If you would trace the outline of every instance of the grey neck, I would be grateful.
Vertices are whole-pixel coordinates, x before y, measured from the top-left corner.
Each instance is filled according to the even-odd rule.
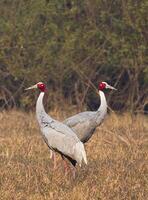
[[[100,98],[100,103],[101,101],[100,106],[98,109],[98,111],[102,110],[100,111],[105,112],[107,111],[107,103],[106,98],[103,91],[100,90],[99,92]]]
[[[103,91],[99,91],[100,99],[100,103],[101,101],[100,106],[97,111],[96,114],[96,119],[98,125],[104,118],[107,112],[107,104],[105,96]]]
[[[45,111],[43,104],[43,98],[45,93],[43,92],[41,92],[37,100],[36,107],[36,114],[39,125],[42,126],[42,125],[46,120],[47,122],[47,119],[52,121],[52,118],[48,115],[47,114]]]

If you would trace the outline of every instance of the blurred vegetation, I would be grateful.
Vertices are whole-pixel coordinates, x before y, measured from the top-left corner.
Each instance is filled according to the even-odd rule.
[[[112,93],[108,96],[109,105],[113,108],[120,111],[127,110],[141,112],[148,106],[148,57],[147,53],[148,39],[148,0],[129,0],[125,1],[119,0],[113,0],[109,1],[105,0],[79,0],[2,0],[0,2],[0,11],[1,15],[0,22],[0,104],[1,108],[17,106],[22,108],[29,109],[35,104],[34,93],[24,93],[24,88],[29,86],[37,82],[42,81],[48,84],[49,93],[48,98],[48,106],[52,107],[66,103],[78,105],[81,110],[82,106],[86,105],[93,109],[97,107],[99,102],[98,98],[88,83],[92,83],[97,87],[98,81],[107,81],[118,88],[118,92]]]

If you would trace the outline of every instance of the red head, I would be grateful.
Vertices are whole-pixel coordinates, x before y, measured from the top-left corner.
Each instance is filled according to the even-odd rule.
[[[100,82],[102,83],[99,83],[98,88],[100,90],[104,90],[106,88],[106,84],[104,82]]]
[[[40,82],[38,83],[37,84],[37,88],[40,89],[41,92],[45,92],[46,88],[46,85],[44,83]]]
[[[40,82],[36,84],[26,89],[26,90],[35,89],[33,88],[38,88],[41,92],[45,92],[46,88],[46,85],[44,83]]]
[[[111,86],[107,83],[105,82],[101,82],[100,84],[99,82],[98,89],[102,91],[104,91],[102,90],[109,88],[107,89],[111,89],[115,90],[117,89]]]

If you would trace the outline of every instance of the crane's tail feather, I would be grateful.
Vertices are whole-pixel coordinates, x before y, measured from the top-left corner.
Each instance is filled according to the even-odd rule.
[[[77,142],[75,146],[75,153],[76,159],[79,165],[80,165],[80,167],[83,160],[86,165],[87,163],[87,159],[86,154],[83,143],[81,142]]]
[[[82,151],[83,159],[84,163],[87,164],[87,159],[86,154],[84,147],[83,148],[84,150]]]

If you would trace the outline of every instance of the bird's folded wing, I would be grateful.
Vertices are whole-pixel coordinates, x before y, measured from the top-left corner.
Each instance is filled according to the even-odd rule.
[[[76,135],[73,130],[66,125],[62,123],[55,120],[51,121],[53,122],[49,122],[47,127],[48,127],[60,133],[61,134],[66,135],[68,137],[73,137],[77,142],[78,140],[78,139]]]
[[[71,155],[73,152],[73,147],[77,142],[78,141],[74,139],[76,138],[70,137],[68,134],[68,136],[64,134],[60,134],[62,133],[58,131],[57,130],[50,127],[46,127],[43,131],[44,139],[46,143],[49,147],[50,148],[55,150],[59,150],[58,151],[63,153],[63,154],[71,156]]]
[[[90,112],[92,111],[88,112],[90,111],[86,112],[84,112],[80,113],[68,118],[67,119],[63,121],[63,123],[70,127],[73,127],[79,123],[84,123],[85,121],[93,119],[95,116],[95,112]]]

